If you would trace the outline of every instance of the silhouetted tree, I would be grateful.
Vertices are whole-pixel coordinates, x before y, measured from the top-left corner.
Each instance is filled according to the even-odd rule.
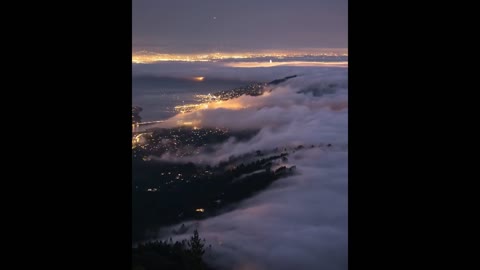
[[[197,230],[194,230],[194,234],[193,235],[190,239],[188,243],[188,247],[190,248],[190,252],[191,251],[193,256],[201,259],[205,251],[204,247],[205,245],[205,240],[201,240],[200,238]]]

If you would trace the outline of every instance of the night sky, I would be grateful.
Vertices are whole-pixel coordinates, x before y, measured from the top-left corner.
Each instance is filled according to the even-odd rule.
[[[147,50],[159,52],[178,53],[188,53],[222,51],[245,51],[312,48],[347,48],[347,10],[348,0],[243,0],[239,1],[229,0],[133,0],[132,42],[134,50]]]

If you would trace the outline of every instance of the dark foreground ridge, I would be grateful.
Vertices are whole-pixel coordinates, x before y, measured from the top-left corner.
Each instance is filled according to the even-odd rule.
[[[171,157],[187,158],[194,157],[199,152],[207,156],[213,144],[233,138],[247,137],[252,135],[245,133],[239,135],[234,132],[212,132],[207,129],[177,128],[160,130],[154,136],[146,138],[144,143],[150,146],[139,144],[132,149],[132,191],[133,223],[132,232],[134,242],[141,241],[156,237],[160,228],[190,220],[198,220],[217,215],[231,209],[233,205],[262,191],[279,179],[296,174],[296,167],[290,163],[289,155],[296,152],[316,148],[320,148],[326,151],[335,150],[331,144],[323,144],[254,151],[231,157],[215,165],[199,164],[185,161],[181,162],[173,162],[170,158],[162,159],[158,157],[167,154]],[[171,232],[181,234],[192,230],[182,226],[178,231]]]
[[[166,270],[208,270],[212,269],[204,262],[203,258],[206,252],[210,252],[211,246],[205,248],[206,241],[201,239],[197,230],[196,229],[189,240],[185,240],[173,242],[171,238],[167,241],[154,241],[143,243],[132,249],[132,270],[155,270],[159,269]]]
[[[222,211],[226,211],[230,206],[263,190],[276,180],[291,175],[295,173],[295,167],[288,164],[288,153],[277,150],[270,153],[258,151],[237,157],[233,157],[214,166],[190,163],[176,163],[143,158],[139,152],[133,159],[132,165],[133,169],[132,195],[133,211],[133,241],[140,241],[154,237],[160,227],[176,224],[188,220],[199,220],[216,215]]]

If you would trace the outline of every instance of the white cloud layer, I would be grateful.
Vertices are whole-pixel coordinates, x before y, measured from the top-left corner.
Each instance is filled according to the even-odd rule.
[[[289,162],[297,166],[298,175],[278,180],[266,190],[253,197],[242,202],[233,211],[198,222],[199,233],[212,245],[213,253],[206,257],[209,263],[222,269],[254,269],[263,270],[270,269],[283,270],[298,269],[307,270],[311,269],[340,270],[347,269],[347,239],[348,131],[348,68],[316,67],[276,67],[270,69],[250,68],[237,72],[237,76],[250,76],[264,78],[278,73],[277,78],[299,73],[303,74],[277,87],[271,92],[259,97],[245,96],[211,106],[207,109],[175,116],[161,125],[174,125],[178,120],[192,121],[201,126],[219,126],[235,129],[257,128],[261,131],[247,142],[229,141],[219,146],[213,155],[188,158],[193,161],[215,163],[234,155],[242,154],[246,152],[287,146],[333,144],[332,149],[318,148],[306,149],[289,156]],[[222,68],[226,70],[209,70],[216,76],[224,78],[235,75],[236,69]],[[185,238],[192,232],[174,237]]]

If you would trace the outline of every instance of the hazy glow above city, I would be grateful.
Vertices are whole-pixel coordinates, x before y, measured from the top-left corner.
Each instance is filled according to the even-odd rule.
[[[273,62],[243,62],[225,63],[224,65],[229,67],[252,68],[264,67],[287,66],[291,66],[312,67],[316,67],[323,66],[321,67],[332,66],[336,67],[340,66],[343,67],[348,66],[348,61],[330,62],[312,61],[306,62],[308,61],[279,61]]]
[[[327,49],[306,49],[284,50],[261,51],[253,52],[227,52],[188,54],[178,54],[160,53],[148,51],[140,51],[132,53],[132,63],[140,64],[144,64],[158,62],[212,62],[226,60],[250,59],[259,58],[272,58],[279,59],[297,57],[344,57],[348,57],[348,49]],[[279,64],[272,63],[272,66]]]

